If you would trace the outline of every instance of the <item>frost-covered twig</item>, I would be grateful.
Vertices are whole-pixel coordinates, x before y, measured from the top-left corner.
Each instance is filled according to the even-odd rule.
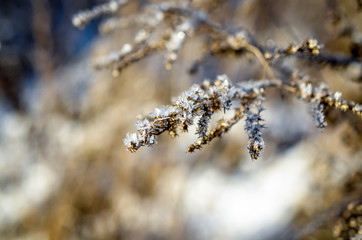
[[[151,146],[155,144],[157,136],[168,130],[171,136],[177,136],[177,129],[183,131],[187,131],[190,125],[193,125],[195,118],[200,116],[196,133],[200,139],[197,142],[189,146],[187,152],[193,152],[208,143],[216,137],[220,137],[245,116],[245,129],[249,136],[248,148],[251,158],[257,159],[264,148],[264,141],[261,134],[261,130],[265,127],[261,123],[262,119],[260,114],[265,109],[261,106],[264,99],[264,89],[274,87],[288,91],[294,95],[310,103],[314,106],[315,110],[313,114],[317,127],[322,128],[326,126],[324,111],[324,106],[334,107],[345,111],[349,110],[361,117],[361,113],[362,109],[360,105],[350,101],[343,100],[339,92],[334,93],[324,85],[314,86],[303,79],[293,80],[292,84],[289,85],[279,80],[263,80],[243,82],[236,84],[232,84],[226,75],[220,75],[214,83],[207,80],[201,85],[194,85],[182,94],[173,105],[163,106],[156,109],[142,120],[138,120],[136,124],[137,133],[128,133],[124,141],[126,146],[129,151],[134,152],[142,146]],[[239,102],[243,109],[235,109],[234,117],[227,121],[220,120],[216,128],[207,133],[209,121],[214,113],[221,110],[230,111],[234,102]]]
[[[322,83],[314,87],[313,84],[305,78],[293,80],[292,86],[296,91],[296,95],[302,99],[312,104],[312,111],[315,122],[317,126],[322,129],[328,124],[325,121],[324,113],[326,109],[331,107],[339,109],[343,111],[350,111],[354,113],[360,117],[362,117],[362,105],[354,102],[343,99],[341,92],[334,92],[329,89],[326,84]]]
[[[179,128],[183,131],[187,131],[189,126],[193,124],[193,121],[196,116],[200,116],[207,113],[210,116],[217,111],[221,109],[229,109],[231,100],[236,96],[235,89],[231,87],[227,77],[224,75],[219,77],[212,85],[209,81],[205,81],[202,85],[193,85],[190,90],[183,93],[173,105],[165,106],[156,109],[146,118],[137,122],[136,126],[139,133],[128,134],[128,136],[124,142],[130,152],[134,152],[140,147],[145,145],[149,146],[155,144],[155,137],[165,131],[169,131],[173,136],[177,134],[177,128]]]
[[[195,117],[200,116],[199,123],[196,134],[200,137],[201,141],[188,148],[188,152],[192,152],[212,140],[216,136],[220,136],[239,120],[242,115],[237,109],[233,120],[226,122],[220,122],[218,127],[212,131],[207,135],[208,122],[205,118],[209,119],[216,112],[220,110],[229,111],[233,102],[238,101],[247,101],[251,103],[255,100],[265,87],[278,86],[281,82],[277,80],[263,80],[254,82],[250,81],[239,85],[232,85],[226,75],[220,75],[214,83],[206,80],[202,85],[193,85],[190,90],[183,93],[173,105],[156,108],[153,113],[136,123],[138,133],[128,133],[124,141],[126,146],[129,151],[134,152],[142,146],[146,145],[150,146],[156,143],[156,136],[166,131],[170,132],[174,137],[178,128],[182,131],[187,131],[188,127],[193,124]]]
[[[79,28],[82,28],[87,24],[93,19],[103,14],[109,14],[114,13],[117,11],[124,5],[129,1],[126,0],[112,0],[104,4],[97,6],[90,10],[82,11],[77,14],[73,16],[72,21],[73,25]]]

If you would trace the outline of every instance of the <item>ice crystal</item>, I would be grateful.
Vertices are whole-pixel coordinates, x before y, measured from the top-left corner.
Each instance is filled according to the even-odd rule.
[[[247,131],[248,135],[248,147],[249,153],[252,159],[257,159],[260,155],[264,148],[264,141],[262,137],[261,131],[264,127],[265,126],[259,122],[263,121],[260,114],[264,109],[261,104],[261,99],[260,97],[258,101],[251,104],[247,103],[245,109],[246,120],[245,121],[245,130]],[[257,110],[251,110],[252,106],[253,107]]]
[[[322,130],[327,126],[327,124],[325,120],[324,109],[323,105],[319,103],[313,103],[311,109],[313,118],[316,126]]]

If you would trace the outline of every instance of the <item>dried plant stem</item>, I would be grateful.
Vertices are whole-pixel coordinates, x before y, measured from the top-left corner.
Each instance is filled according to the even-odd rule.
[[[122,61],[116,62],[113,66],[113,73],[112,71],[113,76],[118,76],[121,70],[122,70],[129,65],[142,59],[148,55],[158,50],[163,49],[164,49],[164,44],[163,46],[162,41],[158,41],[151,44],[147,45],[142,48],[137,49],[129,54],[125,55],[127,56],[122,57]]]
[[[219,120],[217,127],[212,130],[211,132],[201,139],[196,142],[197,143],[191,144],[187,149],[187,153],[191,153],[202,148],[204,144],[205,145],[212,141],[214,138],[223,136],[222,135],[222,134],[227,133],[231,128],[232,127],[242,119],[244,115],[244,113],[243,109],[236,109],[233,118],[230,119],[226,121],[223,119]]]
[[[245,42],[245,49],[254,54],[259,61],[263,67],[267,74],[270,79],[276,79],[276,78],[272,70],[269,65],[270,64],[266,61],[265,57],[258,48],[252,45],[248,42]]]

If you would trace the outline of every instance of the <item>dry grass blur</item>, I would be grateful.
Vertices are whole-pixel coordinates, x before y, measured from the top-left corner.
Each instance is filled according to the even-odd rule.
[[[139,114],[147,114],[158,106],[169,104],[171,98],[206,78],[214,79],[216,75],[225,73],[234,81],[263,78],[260,63],[252,56],[211,56],[202,63],[197,74],[188,74],[192,63],[201,57],[203,39],[196,35],[186,42],[171,70],[165,70],[163,54],[151,55],[126,68],[116,78],[107,70],[97,71],[90,66],[89,60],[119,49],[134,37],[135,29],[127,28],[97,38],[83,54],[64,65],[56,68],[49,79],[49,69],[42,70],[44,79],[27,101],[34,101],[29,111],[11,111],[2,113],[0,131],[0,235],[2,239],[331,239],[347,239],[362,231],[362,187],[361,183],[362,165],[362,120],[352,114],[334,110],[328,113],[328,126],[322,133],[315,127],[307,106],[297,99],[271,91],[267,91],[265,141],[267,146],[260,161],[251,161],[246,149],[247,139],[241,122],[221,139],[217,139],[198,152],[191,154],[184,153],[187,146],[196,139],[192,130],[172,140],[169,136],[160,136],[158,144],[151,148],[144,148],[133,154],[126,151],[122,143],[127,131],[133,131],[136,118]],[[351,50],[356,55],[357,63],[346,67],[312,66],[307,61],[290,58],[284,63],[327,83],[332,90],[341,91],[345,98],[361,103],[362,56],[362,12],[355,0],[337,1],[297,1],[246,0],[242,1],[215,1],[217,8],[209,11],[215,20],[228,24],[241,25],[246,28],[263,43],[286,47],[291,43],[313,37],[325,46],[323,51],[332,54],[351,55]],[[135,1],[123,9],[121,13],[136,12],[144,5]],[[268,212],[273,206],[284,213]],[[250,226],[264,222],[258,219],[265,219],[269,225]],[[250,223],[244,230],[237,222]],[[251,195],[239,195],[239,190]],[[279,190],[285,184],[286,192]],[[195,4],[206,2],[199,0]],[[235,202],[240,197],[243,201]]]

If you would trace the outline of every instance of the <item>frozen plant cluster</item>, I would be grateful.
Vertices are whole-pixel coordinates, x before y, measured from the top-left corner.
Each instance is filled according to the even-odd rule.
[[[282,93],[297,97],[310,104],[312,116],[317,127],[323,129],[327,126],[326,114],[331,107],[345,111],[349,111],[361,118],[361,105],[341,98],[341,92],[332,92],[322,81],[315,79],[311,81],[308,76],[303,74],[296,68],[284,65],[284,59],[293,58],[317,67],[346,68],[353,66],[362,70],[361,59],[353,55],[347,56],[325,54],[322,50],[323,45],[313,38],[308,38],[298,43],[292,43],[285,47],[279,47],[275,45],[261,44],[256,37],[243,27],[236,27],[232,24],[222,24],[214,20],[211,11],[226,2],[220,0],[162,1],[151,1],[146,4],[140,4],[140,10],[132,14],[115,14],[132,1],[124,0],[113,0],[104,4],[78,14],[73,19],[73,24],[81,28],[94,18],[106,14],[114,14],[100,26],[100,32],[107,33],[127,27],[131,27],[137,30],[132,42],[125,43],[121,49],[94,60],[93,65],[97,68],[110,68],[114,76],[118,76],[124,68],[152,54],[161,53],[165,55],[165,69],[171,69],[186,41],[191,37],[203,37],[203,52],[201,58],[195,60],[190,69],[190,73],[196,72],[199,66],[210,56],[240,57],[246,53],[254,57],[260,64],[263,74],[263,79],[255,81],[245,81],[233,85],[226,75],[218,76],[215,81],[206,80],[200,85],[194,85],[182,94],[174,104],[157,108],[147,116],[136,122],[137,132],[127,134],[124,143],[129,151],[134,152],[143,146],[153,146],[157,141],[157,136],[167,131],[172,137],[177,136],[179,131],[184,132],[197,120],[196,134],[199,140],[188,147],[186,152],[193,152],[207,144],[215,138],[220,137],[241,119],[245,118],[245,129],[249,139],[247,148],[252,159],[257,159],[264,148],[264,141],[262,137],[263,121],[261,113],[264,109],[262,104],[265,100],[264,92],[266,88],[275,87]],[[233,117],[227,120],[220,119],[214,129],[209,129],[210,121],[214,112],[222,111],[233,111]]]
[[[145,119],[137,121],[136,126],[139,133],[129,133],[124,141],[124,142],[128,149],[132,152],[136,151],[140,147],[146,145],[150,146],[156,143],[155,136],[167,131],[169,132],[171,136],[177,136],[177,130],[179,127],[181,131],[187,131],[189,126],[192,125],[196,116],[200,116],[198,124],[197,133],[201,139],[206,135],[209,119],[211,118],[212,114],[222,109],[226,111],[230,109],[231,101],[236,98],[237,93],[236,88],[231,86],[226,74],[218,77],[214,84],[207,80],[201,85],[194,85],[187,91],[182,94],[173,105],[165,106],[156,109]]]
[[[263,127],[261,113],[265,108],[261,105],[265,100],[264,93],[266,88],[274,87],[291,93],[311,104],[312,114],[317,127],[322,129],[326,126],[325,117],[325,109],[329,107],[338,108],[344,111],[349,110],[361,117],[362,109],[361,105],[353,102],[342,99],[339,92],[333,92],[324,85],[315,87],[308,83],[306,79],[292,79],[290,84],[283,83],[281,80],[263,80],[242,82],[236,85],[232,84],[226,75],[221,75],[213,82],[206,80],[200,85],[194,85],[188,90],[181,94],[173,105],[164,106],[157,108],[142,120],[136,122],[137,133],[127,133],[124,143],[127,148],[130,152],[134,152],[143,146],[151,146],[155,144],[157,136],[167,131],[173,138],[178,135],[178,130],[184,132],[188,130],[189,126],[194,124],[194,118],[199,117],[196,134],[200,140],[188,147],[187,152],[192,152],[197,149],[201,149],[203,145],[207,144],[216,137],[220,137],[245,116],[245,130],[248,134],[248,144],[247,148],[252,159],[257,159],[264,148],[264,141],[262,137],[262,131]],[[234,103],[240,103],[233,105],[240,106],[233,109],[234,115],[229,121],[220,120],[216,128],[208,131],[208,127],[211,116],[216,112],[221,110],[226,111],[230,110]]]
[[[213,83],[206,79],[201,85],[193,85],[189,90],[182,93],[174,104],[157,108],[145,118],[136,122],[137,133],[128,133],[124,141],[126,146],[129,151],[133,152],[137,150],[142,146],[150,146],[156,143],[156,136],[166,131],[172,136],[177,136],[178,129],[183,132],[187,131],[189,126],[193,124],[196,117],[199,117],[196,133],[201,141],[195,144],[199,146],[192,145],[188,148],[188,152],[192,152],[213,139],[207,134],[210,119],[214,113],[221,110],[226,111],[231,110],[232,103],[238,101],[244,107],[243,114],[247,114],[246,123],[246,129],[249,133],[249,151],[252,158],[256,159],[263,148],[263,140],[261,136],[261,131],[262,125],[258,122],[262,121],[260,114],[262,107],[259,101],[262,97],[263,87],[278,86],[278,81],[267,80],[255,82],[250,82],[233,86],[226,75],[220,75]],[[249,106],[255,101],[258,111],[257,113],[253,113]],[[239,115],[239,121],[241,118],[238,109],[234,109],[234,117]],[[228,126],[224,122],[223,127]],[[212,130],[211,134],[216,130]]]

